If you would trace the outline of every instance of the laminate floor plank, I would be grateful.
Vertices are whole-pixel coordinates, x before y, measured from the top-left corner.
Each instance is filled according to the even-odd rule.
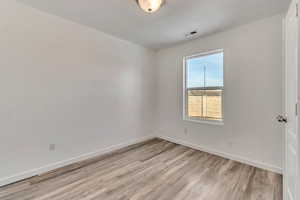
[[[80,162],[37,176],[6,186],[0,188],[0,200],[6,200],[122,200],[282,200],[282,176],[278,174],[250,166],[203,152],[179,145],[160,139],[154,139],[149,141],[127,147],[120,150]]]

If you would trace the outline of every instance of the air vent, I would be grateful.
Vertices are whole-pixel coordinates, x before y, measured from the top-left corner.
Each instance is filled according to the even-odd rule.
[[[190,32],[186,34],[185,35],[185,36],[187,39],[195,37],[198,35],[198,31],[196,30]]]

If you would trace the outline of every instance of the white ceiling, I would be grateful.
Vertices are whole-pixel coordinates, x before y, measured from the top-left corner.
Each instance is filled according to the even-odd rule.
[[[139,9],[134,0],[18,0],[30,6],[71,20],[97,29],[120,38],[134,42],[150,48],[157,49],[164,48],[185,41],[185,33],[198,29],[199,36],[203,36],[246,23],[283,12],[287,9],[290,0],[168,0],[163,8],[154,14],[148,14]]]

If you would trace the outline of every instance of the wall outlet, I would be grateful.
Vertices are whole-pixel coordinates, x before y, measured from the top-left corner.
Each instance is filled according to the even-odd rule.
[[[184,128],[184,134],[187,135],[188,135],[188,129],[186,128]]]
[[[56,147],[56,144],[49,144],[49,151],[55,151]]]

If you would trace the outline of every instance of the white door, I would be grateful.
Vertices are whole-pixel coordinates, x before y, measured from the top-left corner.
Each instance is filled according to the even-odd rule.
[[[285,142],[286,140],[285,149],[285,161],[284,184],[284,194],[285,200],[300,200],[297,187],[299,179],[298,172],[298,162],[299,157],[298,148],[298,140],[299,136],[298,131],[298,91],[297,93],[298,87],[298,4],[299,0],[293,0],[285,20],[286,32],[285,31],[286,43],[286,119],[283,119],[283,121],[287,120],[286,127]]]

